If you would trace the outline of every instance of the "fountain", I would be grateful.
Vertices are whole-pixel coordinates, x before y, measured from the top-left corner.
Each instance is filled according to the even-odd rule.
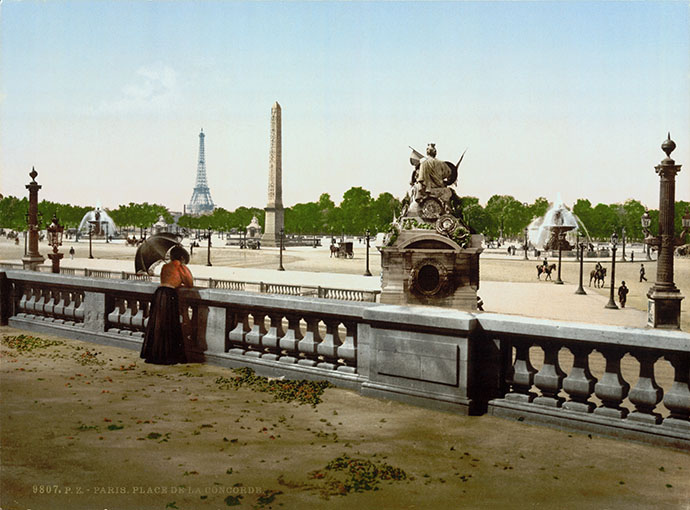
[[[559,192],[556,201],[543,217],[536,220],[528,227],[532,244],[538,248],[544,250],[558,251],[558,275],[554,283],[559,284],[563,284],[561,277],[561,259],[563,250],[569,250],[573,249],[573,245],[566,237],[566,233],[571,231],[576,232],[582,227],[587,237],[586,229],[577,218],[563,203]]]
[[[92,228],[92,236],[96,238],[100,237],[103,238],[116,235],[117,231],[117,227],[112,219],[105,210],[102,210],[99,204],[95,210],[87,212],[82,219],[78,228],[78,233],[88,236],[89,228]]]

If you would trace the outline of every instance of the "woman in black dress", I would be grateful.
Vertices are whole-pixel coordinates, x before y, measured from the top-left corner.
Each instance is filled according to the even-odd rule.
[[[150,311],[144,339],[140,356],[148,363],[165,365],[188,362],[185,353],[177,288],[181,286],[193,287],[193,277],[186,264],[189,260],[189,255],[185,249],[180,246],[174,246],[170,252],[170,261],[161,268],[161,284],[156,290],[151,303]]]

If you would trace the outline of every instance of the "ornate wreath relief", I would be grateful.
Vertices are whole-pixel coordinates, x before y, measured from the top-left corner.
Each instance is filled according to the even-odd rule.
[[[448,283],[449,275],[448,271],[444,265],[438,261],[431,258],[425,258],[416,263],[410,272],[411,291],[426,296],[434,296],[445,291]]]

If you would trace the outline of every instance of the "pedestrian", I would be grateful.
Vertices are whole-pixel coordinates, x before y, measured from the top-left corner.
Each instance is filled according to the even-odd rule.
[[[634,252],[631,252],[631,263],[634,262]]]
[[[625,308],[625,304],[627,299],[627,295],[629,291],[629,290],[626,286],[625,281],[621,281],[621,285],[618,289],[618,293],[619,299],[621,306],[621,308]]]
[[[644,264],[641,264],[640,271],[639,269],[640,278],[639,282],[646,281],[647,281],[647,278],[645,276],[645,271]]]
[[[69,251],[70,259],[73,259],[74,257],[75,251],[73,246],[71,246]]]
[[[156,290],[151,302],[150,312],[140,356],[148,363],[168,365],[187,362],[180,319],[180,309],[177,290],[180,286],[193,287],[193,277],[186,265],[189,261],[190,255],[183,247],[178,245],[172,248],[170,252],[170,261],[161,268],[161,284]]]

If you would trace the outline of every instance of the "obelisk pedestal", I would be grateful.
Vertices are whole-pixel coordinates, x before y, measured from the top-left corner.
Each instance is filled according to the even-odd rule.
[[[265,211],[265,227],[261,242],[263,246],[274,247],[280,246],[280,232],[284,225],[284,209],[282,201],[282,150],[281,127],[281,108],[277,101],[272,107],[271,116],[271,132],[269,164],[268,201]]]

